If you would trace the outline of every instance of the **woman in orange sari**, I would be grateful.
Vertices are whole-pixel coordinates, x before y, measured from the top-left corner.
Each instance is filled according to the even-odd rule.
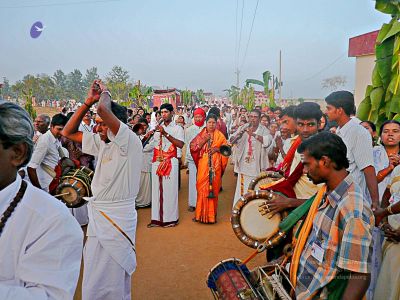
[[[220,131],[216,129],[217,120],[217,116],[211,113],[207,116],[206,123],[206,127],[194,138],[190,144],[190,150],[197,168],[197,180],[196,184],[197,192],[197,201],[194,221],[205,223],[216,223],[218,196],[221,185],[221,179],[227,165],[228,159],[227,157],[221,155],[219,149],[222,145],[226,145],[227,141],[225,137]],[[213,177],[212,184],[212,191],[216,198],[208,198],[210,192],[209,173],[209,161],[210,155],[212,162]]]

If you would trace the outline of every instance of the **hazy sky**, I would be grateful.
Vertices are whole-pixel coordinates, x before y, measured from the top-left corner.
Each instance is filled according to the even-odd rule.
[[[140,80],[147,85],[196,89],[200,88],[219,94],[236,82],[235,70],[236,66],[236,47],[241,25],[242,0],[142,0],[0,0],[0,78],[6,76],[12,83],[27,74],[46,73],[52,75],[58,68],[68,73],[77,67],[83,74],[88,67],[97,66],[100,75],[104,76],[116,64],[128,70],[132,80]],[[329,92],[321,89],[321,80],[337,75],[347,76],[346,89],[354,90],[355,58],[347,58],[348,38],[380,28],[383,22],[388,22],[390,17],[374,10],[375,1],[359,0],[315,0],[299,1],[295,0],[277,1],[259,0],[252,34],[245,60],[244,56],[257,0],[244,0],[243,18],[239,60],[241,86],[247,78],[261,79],[263,71],[269,70],[278,75],[279,49],[282,49],[283,67],[282,77],[284,97],[323,97]],[[42,21],[46,27],[40,38],[32,39],[28,33],[34,21]],[[236,35],[236,8],[239,3]]]

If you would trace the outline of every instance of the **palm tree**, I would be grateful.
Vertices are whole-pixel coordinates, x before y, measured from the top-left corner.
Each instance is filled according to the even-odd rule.
[[[233,85],[232,85],[230,89],[226,89],[222,91],[227,92],[227,96],[231,99],[233,104],[238,105],[240,105],[241,100],[239,96],[240,94],[240,89],[237,87]]]

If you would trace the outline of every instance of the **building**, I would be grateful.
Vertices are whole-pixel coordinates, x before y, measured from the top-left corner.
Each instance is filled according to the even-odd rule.
[[[355,100],[357,107],[363,99],[365,95],[366,87],[371,84],[372,79],[372,75],[373,69],[375,65],[375,45],[377,36],[379,31],[375,31],[360,35],[349,39],[349,43],[348,56],[356,58],[355,70],[355,90],[354,94]]]
[[[176,109],[176,107],[181,105],[181,97],[180,93],[177,89],[173,88],[169,89],[158,89],[153,91],[153,99],[152,104],[153,102],[153,107],[155,106],[159,107],[164,103],[169,103],[173,105],[174,109]]]

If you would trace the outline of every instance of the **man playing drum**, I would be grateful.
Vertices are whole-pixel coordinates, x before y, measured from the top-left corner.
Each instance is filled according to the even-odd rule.
[[[136,234],[137,213],[135,209],[135,201],[139,188],[142,161],[140,155],[134,155],[142,152],[142,147],[139,137],[127,127],[127,112],[125,108],[111,101],[110,93],[100,81],[95,81],[92,86],[84,103],[73,115],[63,130],[62,134],[73,141],[82,143],[82,152],[98,157],[92,185],[92,191],[93,197],[89,199],[88,208],[89,221],[87,235],[88,236],[84,250],[84,269],[82,289],[82,299],[131,299],[131,276],[136,267],[135,232]],[[98,101],[97,134],[89,132],[79,132],[78,128],[83,118],[92,105]]]

